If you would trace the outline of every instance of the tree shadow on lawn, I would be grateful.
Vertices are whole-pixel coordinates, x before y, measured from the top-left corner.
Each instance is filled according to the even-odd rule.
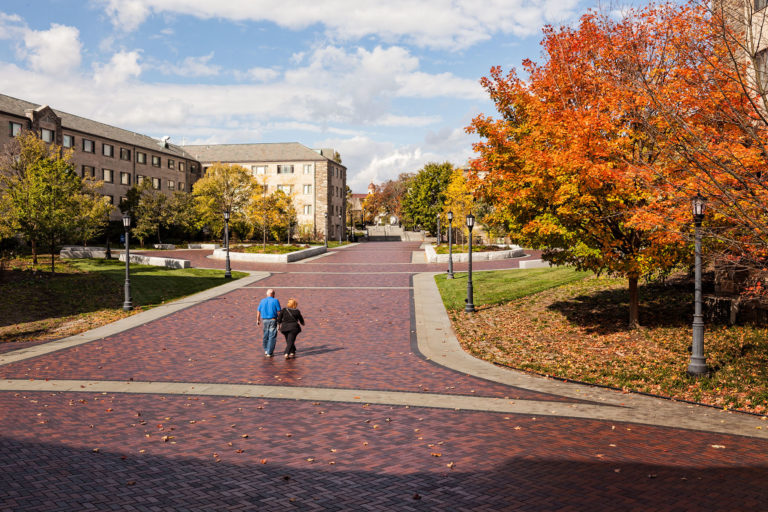
[[[584,328],[588,333],[605,335],[628,330],[629,310],[629,293],[627,287],[613,289],[599,290],[549,304],[548,309],[561,313],[572,323]],[[682,278],[662,283],[651,283],[639,286],[639,321],[641,326],[649,328],[664,328],[688,326],[692,323],[694,305],[693,300],[693,284],[691,280]]]

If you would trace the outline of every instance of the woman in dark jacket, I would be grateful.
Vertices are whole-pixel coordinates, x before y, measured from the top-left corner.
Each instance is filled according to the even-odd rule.
[[[304,320],[300,312],[297,308],[298,304],[295,299],[291,298],[286,302],[286,307],[280,310],[277,315],[277,322],[280,330],[285,336],[286,342],[285,359],[294,358],[296,350],[294,344],[297,336],[301,331],[301,325],[304,325]]]

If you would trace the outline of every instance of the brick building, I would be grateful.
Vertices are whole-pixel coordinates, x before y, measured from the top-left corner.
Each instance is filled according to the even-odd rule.
[[[115,206],[112,215],[113,220],[121,216],[117,206],[131,186],[144,180],[150,180],[154,188],[169,194],[177,190],[189,192],[194,182],[201,177],[202,166],[183,149],[164,140],[159,140],[143,135],[57,110],[45,105],[40,105],[0,94],[0,148],[4,147],[11,139],[23,130],[29,130],[35,133],[43,140],[73,150],[72,161],[79,175],[104,182],[102,192]]]
[[[292,198],[297,214],[299,226],[309,226],[315,236],[322,236],[326,229],[326,212],[329,238],[334,239],[344,236],[346,223],[346,167],[332,159],[336,153],[331,149],[311,149],[299,143],[288,143],[195,145],[184,145],[183,149],[202,164],[204,169],[216,162],[240,165],[251,171],[260,184],[266,185],[268,193],[280,189]]]

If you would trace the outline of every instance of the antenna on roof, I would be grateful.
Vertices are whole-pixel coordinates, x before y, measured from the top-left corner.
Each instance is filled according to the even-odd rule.
[[[168,148],[169,146],[169,141],[171,137],[169,136],[164,136],[161,138],[162,144],[162,145],[164,148]]]

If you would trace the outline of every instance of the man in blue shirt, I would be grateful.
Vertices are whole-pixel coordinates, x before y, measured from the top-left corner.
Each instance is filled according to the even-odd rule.
[[[257,326],[263,324],[263,346],[265,353],[265,357],[272,357],[275,348],[277,335],[277,314],[281,307],[279,301],[274,297],[275,293],[273,289],[268,289],[266,293],[267,297],[260,301],[257,312]]]

